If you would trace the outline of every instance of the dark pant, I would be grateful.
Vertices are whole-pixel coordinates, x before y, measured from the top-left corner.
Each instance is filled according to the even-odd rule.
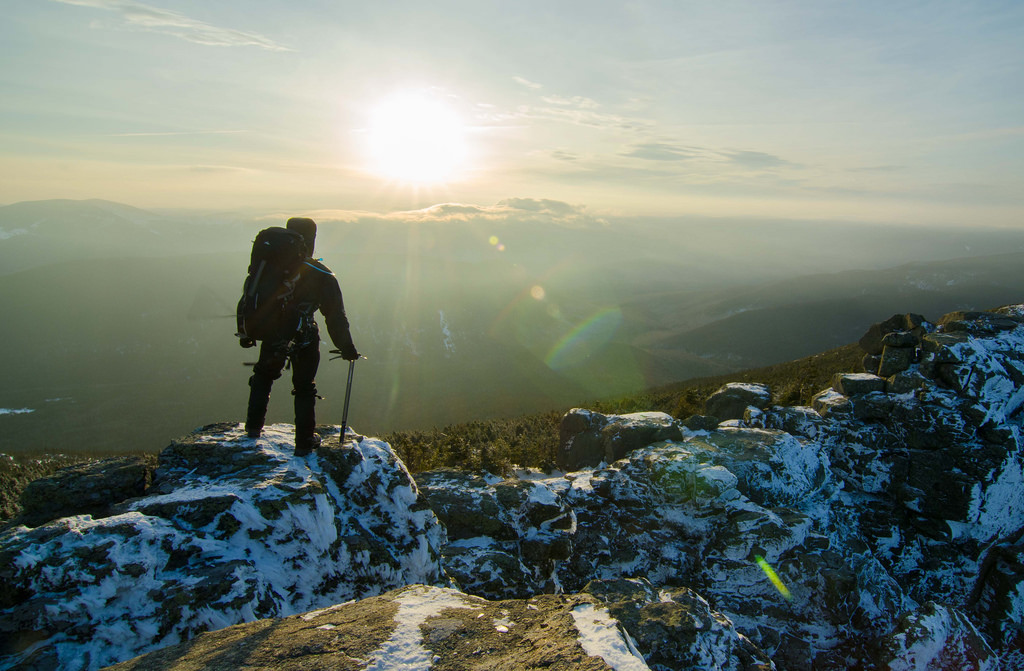
[[[318,342],[289,351],[285,345],[262,342],[259,357],[249,381],[251,387],[246,422],[246,431],[253,434],[263,428],[273,382],[281,377],[285,364],[291,361],[295,416],[296,441],[312,439],[315,426],[315,404],[317,396],[315,377],[320,362],[320,354]]]

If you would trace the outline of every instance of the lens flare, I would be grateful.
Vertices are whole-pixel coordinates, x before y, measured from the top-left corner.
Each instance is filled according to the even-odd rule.
[[[762,556],[757,555],[754,560],[771,582],[785,599],[792,600],[792,595],[781,579],[768,562]]]
[[[531,297],[538,301],[544,300],[546,293],[543,287],[539,285],[535,285],[530,289],[530,293]]]
[[[603,346],[609,342],[623,322],[623,316],[619,307],[610,307],[601,310],[575,327],[559,340],[549,351],[545,359],[546,365],[555,371],[578,364],[600,351]]]

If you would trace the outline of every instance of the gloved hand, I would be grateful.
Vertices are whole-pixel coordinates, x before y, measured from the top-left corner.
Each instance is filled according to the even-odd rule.
[[[243,348],[251,348],[256,346],[256,341],[251,338],[240,338],[240,346]]]
[[[339,348],[339,352],[342,358],[347,361],[354,361],[359,359],[360,355],[354,346],[355,345],[346,345]]]

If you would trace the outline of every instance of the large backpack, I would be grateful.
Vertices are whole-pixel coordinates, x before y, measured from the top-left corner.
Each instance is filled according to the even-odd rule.
[[[301,265],[307,256],[304,238],[297,232],[281,227],[271,227],[261,231],[254,240],[247,276],[244,283],[242,296],[237,307],[238,337],[259,340],[288,339],[294,334],[298,326],[299,315],[293,304],[293,296]]]

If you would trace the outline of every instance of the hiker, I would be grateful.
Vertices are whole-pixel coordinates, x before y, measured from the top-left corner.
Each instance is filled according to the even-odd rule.
[[[245,425],[247,436],[254,439],[260,436],[265,420],[272,385],[281,375],[286,363],[291,363],[295,417],[295,456],[306,456],[320,445],[320,436],[315,433],[315,406],[317,391],[314,379],[320,362],[319,333],[313,313],[318,310],[323,314],[330,338],[343,359],[355,362],[360,356],[352,341],[341,290],[334,274],[321,262],[312,258],[316,233],[316,224],[311,218],[293,217],[287,221],[286,228],[301,235],[305,242],[305,259],[298,266],[297,277],[287,305],[289,319],[284,333],[262,340],[258,359],[249,382],[250,394]],[[255,347],[256,339],[247,336],[240,327],[240,343],[243,348]]]

